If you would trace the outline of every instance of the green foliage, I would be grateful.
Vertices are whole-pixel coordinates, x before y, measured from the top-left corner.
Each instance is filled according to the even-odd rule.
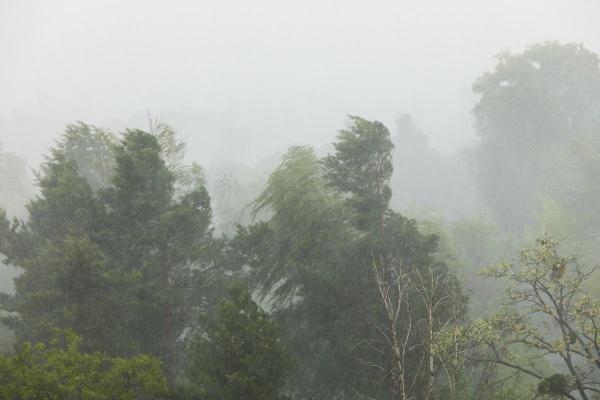
[[[188,164],[185,161],[185,154],[186,150],[185,143],[179,140],[175,130],[169,125],[157,119],[150,121],[151,128],[150,132],[156,139],[160,148],[160,156],[168,170],[172,173],[175,179],[174,187],[177,194],[181,195],[194,190],[198,187],[205,185],[205,179],[204,172],[201,166],[194,162]]]
[[[348,129],[339,131],[338,141],[334,143],[335,153],[324,158],[322,162],[325,166],[328,181],[341,192],[350,194],[348,201],[359,217],[358,225],[363,229],[376,227],[381,228],[383,214],[388,207],[391,196],[391,190],[388,184],[393,172],[392,153],[394,147],[388,130],[382,123],[375,121],[369,121],[357,116],[350,116],[351,125]]]
[[[75,163],[79,174],[83,177],[93,190],[105,188],[110,185],[111,180],[115,164],[114,159],[113,150],[117,143],[117,139],[114,134],[106,130],[79,122],[80,123],[67,125],[67,126],[62,138],[52,150],[51,158],[57,158],[62,157]]]
[[[298,363],[290,377],[289,389],[293,396],[301,398],[323,398],[350,397],[358,395],[383,396],[391,393],[390,375],[382,377],[381,371],[366,366],[379,365],[387,369],[391,359],[383,348],[374,349],[382,340],[379,329],[385,315],[371,267],[375,256],[383,261],[386,271],[402,269],[409,274],[419,269],[426,280],[429,272],[445,276],[444,285],[454,281],[444,265],[433,260],[438,238],[420,233],[415,222],[387,209],[391,193],[388,183],[392,173],[391,154],[393,147],[387,130],[382,124],[351,116],[351,128],[341,131],[333,154],[319,160],[311,149],[301,147],[291,148],[284,156],[280,165],[270,176],[266,188],[254,204],[254,212],[263,211],[270,219],[239,230],[232,245],[241,255],[241,262],[249,265],[252,279],[270,306],[274,307],[274,316],[283,326],[284,340]],[[420,321],[411,336],[420,351],[412,353],[408,368],[411,380],[427,379],[420,361],[425,351],[417,343],[425,337],[424,306],[415,291],[411,297],[411,316],[403,312],[399,326],[406,326],[409,318]],[[434,314],[437,322],[450,310],[440,306]],[[464,298],[455,306],[462,311]]]
[[[482,97],[474,108],[477,131],[480,141],[473,153],[478,183],[497,220],[503,227],[519,232],[535,221],[536,213],[539,209],[539,194],[551,193],[558,187],[557,182],[568,182],[569,173],[565,166],[571,141],[581,135],[597,134],[600,124],[598,109],[600,102],[600,69],[597,55],[578,44],[562,45],[554,41],[532,46],[520,54],[500,53],[495,70],[480,77],[474,85],[474,92]]]
[[[0,141],[0,199],[2,199],[2,206],[5,210],[0,209],[0,221],[4,220],[5,222],[10,218],[24,218],[26,214],[25,205],[34,192],[33,183],[31,178],[28,173],[28,169],[25,161],[16,154],[6,151]],[[14,291],[13,279],[19,274],[19,270],[13,266],[4,264],[2,255],[0,253],[0,292],[5,292],[9,293]],[[14,335],[6,325],[0,322],[0,353],[9,349],[14,341]],[[4,240],[0,228],[0,242]]]
[[[161,398],[167,394],[166,382],[157,359],[143,354],[130,359],[122,358],[112,358],[100,353],[81,353],[78,348],[81,338],[69,331],[54,334],[49,346],[39,343],[35,345],[26,342],[16,355],[0,357],[0,399],[49,399],[108,400],[116,398],[126,400]]]
[[[559,243],[547,236],[536,241],[536,245],[520,252],[517,264],[501,264],[486,268],[483,272],[484,276],[507,279],[511,285],[506,288],[506,303],[512,306],[485,319],[477,320],[466,326],[453,328],[440,334],[438,341],[441,347],[450,346],[469,357],[498,364],[535,379],[538,383],[538,393],[547,395],[589,399],[600,382],[595,378],[599,365],[597,361],[600,350],[597,343],[600,303],[585,291],[585,284],[593,275],[594,270],[589,270],[577,262],[576,258],[562,256],[559,252]],[[567,376],[546,373],[538,367],[543,360],[562,366],[562,371],[569,371]]]
[[[0,222],[0,252],[6,255],[9,262],[22,268],[24,272],[16,281],[16,294],[2,298],[3,309],[11,313],[7,320],[15,331],[19,342],[47,341],[52,327],[70,328],[85,336],[83,348],[102,350],[114,355],[132,355],[144,353],[160,356],[166,366],[169,379],[174,379],[178,362],[177,340],[185,328],[194,325],[195,309],[207,305],[207,295],[212,285],[205,271],[218,269],[216,254],[221,245],[212,239],[210,198],[200,178],[189,180],[190,176],[199,176],[197,168],[191,165],[186,175],[178,157],[166,157],[174,151],[181,153],[181,145],[163,147],[160,141],[174,140],[171,131],[157,136],[138,130],[127,130],[117,142],[103,131],[82,124],[69,127],[65,136],[46,161],[38,177],[40,195],[28,204],[28,222],[10,222],[4,217]],[[177,177],[183,175],[188,179],[181,184]],[[171,170],[165,160],[175,164]]]
[[[44,247],[23,265],[27,272],[15,279],[17,294],[23,294],[21,299],[15,297],[6,301],[5,306],[8,311],[19,312],[19,316],[7,318],[11,326],[17,328],[21,340],[46,339],[53,328],[70,328],[83,335],[89,335],[89,339],[85,341],[85,348],[106,349],[107,344],[112,343],[111,348],[118,348],[119,344],[123,343],[120,332],[125,322],[120,320],[118,312],[119,306],[116,300],[116,293],[124,288],[117,276],[111,275],[106,259],[97,246],[86,237],[66,236],[62,241]],[[40,279],[40,274],[44,274],[44,279]]]
[[[422,232],[436,235],[440,238],[436,256],[438,260],[445,262],[452,271],[458,277],[470,296],[469,313],[471,317],[480,317],[488,314],[498,309],[501,305],[503,294],[503,289],[493,282],[480,276],[479,271],[484,266],[498,263],[512,256],[516,251],[515,246],[510,236],[501,232],[500,228],[484,215],[480,214],[449,221],[437,213],[422,213],[412,214],[419,222],[419,227]]]
[[[561,176],[557,176],[557,187],[542,197],[543,201],[538,217],[537,234],[541,231],[547,232],[556,237],[565,238],[563,245],[571,252],[581,255],[583,261],[595,265],[600,259],[600,254],[593,238],[600,234],[600,214],[595,206],[595,200],[600,194],[600,188],[597,177],[600,172],[600,134],[600,125],[595,134],[581,135],[572,140],[562,161],[563,170]]]
[[[270,320],[269,315],[259,308],[245,289],[237,285],[231,287],[227,298],[221,303],[216,311],[204,319],[203,332],[196,335],[191,344],[189,355],[188,377],[192,385],[202,398],[218,400],[236,400],[241,399],[264,400],[285,399],[280,393],[281,386],[291,367],[291,361],[285,348],[279,338],[279,330]]]
[[[262,240],[263,246],[249,250],[261,259],[248,260],[265,295],[280,283],[275,292],[280,304],[290,300],[302,286],[301,280],[308,274],[316,274],[321,265],[336,262],[344,249],[335,246],[345,247],[357,242],[360,235],[350,224],[353,214],[344,204],[342,195],[329,186],[324,176],[325,172],[311,148],[296,147],[290,149],[283,157],[281,165],[272,173],[263,192],[255,201],[253,210],[254,214],[267,208],[273,214],[268,224],[251,228],[254,234],[253,241]]]

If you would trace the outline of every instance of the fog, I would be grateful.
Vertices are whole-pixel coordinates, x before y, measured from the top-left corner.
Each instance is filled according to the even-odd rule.
[[[521,51],[526,46],[539,41],[583,42],[591,51],[600,51],[600,30],[596,23],[600,5],[593,1],[413,1],[314,1],[292,2],[270,1],[245,2],[213,1],[116,1],[94,2],[66,1],[0,1],[0,138],[6,149],[19,153],[35,166],[66,124],[78,121],[114,129],[124,126],[146,128],[148,111],[168,122],[187,140],[191,156],[205,165],[224,160],[255,162],[293,144],[325,145],[331,142],[350,113],[381,121],[390,127],[399,113],[409,113],[434,146],[446,154],[460,149],[473,142],[471,109],[476,100],[470,88],[475,78],[495,65],[493,56],[502,50]]]
[[[600,2],[592,1],[279,1],[0,1],[0,384],[1,398],[240,400],[396,399],[405,400],[594,400],[600,394],[600,231]]]

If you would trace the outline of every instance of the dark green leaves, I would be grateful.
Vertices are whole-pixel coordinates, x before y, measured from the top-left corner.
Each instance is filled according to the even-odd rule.
[[[279,339],[279,330],[270,320],[268,315],[253,302],[249,293],[239,286],[234,286],[229,289],[229,296],[219,306],[217,310],[204,320],[204,333],[199,334],[193,339],[189,354],[188,378],[202,398],[213,400],[274,400],[285,398],[279,394],[281,385],[291,366],[291,361],[286,350]]]

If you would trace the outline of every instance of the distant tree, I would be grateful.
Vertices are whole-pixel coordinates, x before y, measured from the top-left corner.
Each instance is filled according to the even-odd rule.
[[[597,132],[579,136],[573,140],[566,151],[565,158],[562,163],[562,176],[557,177],[554,190],[550,191],[541,197],[541,208],[538,215],[538,223],[536,227],[538,232],[547,232],[556,237],[565,238],[561,243],[563,249],[578,255],[581,262],[594,265],[600,263],[600,252],[595,239],[600,233],[600,212],[596,206],[596,200],[600,194],[600,184],[597,178],[600,173],[600,125]],[[596,291],[600,286],[595,285],[593,293],[597,296],[600,292]]]
[[[26,342],[14,356],[0,356],[0,399],[43,399],[86,400],[104,400],[121,399],[126,400],[163,398],[167,393],[166,381],[162,374],[159,361],[155,358],[143,355],[128,359],[124,358],[112,358],[100,353],[81,353],[78,348],[81,339],[72,332],[67,331],[55,335],[48,346],[41,343],[34,345]]]
[[[234,286],[229,289],[228,296],[219,306],[215,312],[206,317],[201,333],[197,334],[192,341],[189,351],[188,377],[191,384],[202,398],[210,400],[274,400],[287,398],[281,394],[281,387],[290,369],[291,360],[279,337],[279,330],[270,320],[269,315],[258,307],[247,291],[240,286]]]
[[[258,170],[245,166],[225,165],[221,165],[209,171],[208,176],[208,185],[212,201],[212,207],[214,215],[213,219],[216,233],[220,233],[229,236],[234,236],[238,225],[247,225],[252,222],[250,205],[255,198],[259,195],[265,183],[264,175],[259,173]]]
[[[503,298],[503,289],[497,283],[483,277],[478,273],[483,266],[499,263],[515,254],[518,250],[513,238],[509,235],[505,235],[497,225],[489,217],[479,214],[449,222],[448,235],[451,247],[457,253],[459,266],[457,274],[462,284],[469,293],[470,300],[469,309],[471,317],[481,317],[488,315],[500,306]]]
[[[0,197],[4,211],[0,210],[0,219],[24,218],[27,214],[25,206],[35,191],[32,178],[29,173],[26,161],[17,155],[6,150],[0,141]],[[3,258],[0,253],[0,292],[12,292],[14,289],[13,282],[13,278],[19,274],[19,270],[13,266],[2,264]],[[14,339],[12,334],[8,328],[4,324],[0,322],[0,352],[10,348]]]
[[[186,149],[185,142],[178,139],[176,131],[169,125],[159,119],[150,119],[150,132],[156,139],[160,147],[160,156],[168,170],[174,175],[174,186],[176,197],[194,190],[200,186],[205,186],[205,180],[204,171],[200,165],[194,162],[190,163],[186,163],[185,158]]]
[[[115,164],[113,151],[118,141],[116,135],[107,130],[79,122],[80,123],[67,125],[64,133],[61,139],[51,151],[50,157],[59,156],[64,156],[65,158],[74,162],[80,175],[85,178],[87,182],[93,190],[104,189],[110,185],[114,170]]]
[[[577,136],[600,132],[600,71],[598,56],[579,44],[560,44],[555,41],[532,46],[520,54],[500,53],[495,70],[481,76],[473,86],[475,93],[481,97],[473,110],[476,121],[476,128],[479,141],[472,153],[478,185],[497,220],[505,229],[522,232],[525,227],[532,225],[540,208],[540,195],[551,193],[559,187],[556,183],[568,180],[568,171],[564,163],[571,141]]]
[[[23,217],[25,209],[25,205],[33,193],[33,183],[31,178],[28,173],[28,169],[25,160],[15,154],[5,150],[0,141],[0,197],[3,201],[3,206],[12,217]]]
[[[431,145],[428,136],[418,128],[412,117],[408,114],[402,114],[395,119],[396,125],[392,138],[395,148],[393,156],[394,173],[391,179],[390,184],[393,194],[391,201],[391,207],[396,210],[404,212],[415,207],[422,208],[434,208],[447,217],[453,219],[467,215],[479,210],[482,206],[475,181],[469,173],[468,164],[463,152],[448,154],[443,154]]]

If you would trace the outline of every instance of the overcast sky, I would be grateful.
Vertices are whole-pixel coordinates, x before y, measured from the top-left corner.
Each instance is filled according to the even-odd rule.
[[[78,121],[118,129],[124,126],[147,128],[147,111],[174,125],[188,142],[193,158],[205,165],[220,159],[252,162],[294,144],[323,144],[331,141],[349,113],[382,121],[392,128],[395,115],[409,112],[437,149],[450,153],[473,142],[470,110],[475,101],[470,88],[475,78],[495,65],[493,56],[503,49],[521,51],[527,44],[552,39],[567,42],[581,42],[596,53],[600,52],[600,0],[553,0],[356,1],[284,1],[174,1],[0,0],[0,142],[35,164],[68,122]]]

